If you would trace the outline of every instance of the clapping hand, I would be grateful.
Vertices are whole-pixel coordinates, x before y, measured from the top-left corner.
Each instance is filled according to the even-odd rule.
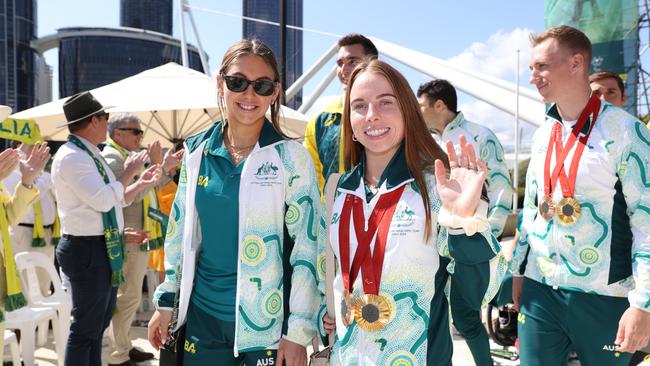
[[[181,163],[183,155],[185,150],[181,148],[178,152],[173,152],[170,148],[165,155],[162,166],[164,172],[168,172],[170,171]]]
[[[15,170],[18,165],[20,161],[20,152],[16,149],[7,148],[0,154],[0,181],[3,180],[11,174]]]
[[[157,164],[152,165],[144,171],[138,180],[140,184],[146,186],[150,186],[156,184],[162,176],[162,168]]]
[[[147,151],[141,151],[131,155],[125,160],[124,165],[124,170],[126,174],[133,176],[137,175],[141,171],[142,171],[147,161],[148,157]]]
[[[159,140],[147,145],[147,150],[152,164],[162,164],[163,162],[163,157],[162,148]]]
[[[435,172],[437,189],[443,206],[446,209],[453,215],[461,217],[468,217],[473,216],[479,203],[484,182],[487,176],[487,167],[484,162],[477,158],[473,147],[468,143],[464,136],[460,135],[460,157],[457,157],[453,144],[449,141],[447,143],[447,149],[451,171],[448,179],[443,162],[437,159],[435,163]]]
[[[20,162],[20,168],[22,183],[25,185],[31,185],[34,181],[42,172],[44,168],[51,156],[50,153],[50,149],[46,142],[37,142],[33,147],[28,157]]]

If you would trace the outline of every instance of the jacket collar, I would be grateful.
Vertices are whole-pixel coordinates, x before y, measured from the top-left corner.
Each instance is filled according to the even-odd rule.
[[[553,104],[548,110],[546,114],[547,119],[551,119],[555,121],[562,122],[562,119],[559,113],[558,109],[557,104]],[[586,134],[590,132],[591,126],[593,122],[591,116],[590,116],[585,124],[583,128],[580,132],[582,134]],[[602,113],[605,103],[601,101],[601,110],[598,112]]]
[[[228,153],[223,142],[223,122],[220,121],[215,124],[214,131],[209,138],[207,142],[204,150],[213,155],[223,156],[227,156]],[[283,136],[278,133],[268,119],[265,119],[257,144],[260,149],[283,140]]]
[[[464,116],[462,112],[458,112],[452,121],[449,122],[446,126],[443,132],[443,133],[452,131],[457,128],[461,126],[461,124],[465,121]]]
[[[381,176],[377,185],[381,192],[385,192],[390,191],[400,186],[413,180],[406,164],[406,160],[403,142],[402,144],[391,159]],[[365,159],[363,152],[359,163],[341,178],[340,188],[347,191],[353,192],[361,197],[365,197],[364,183]]]

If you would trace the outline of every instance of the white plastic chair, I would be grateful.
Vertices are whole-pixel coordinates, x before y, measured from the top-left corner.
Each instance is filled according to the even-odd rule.
[[[4,330],[4,347],[9,346],[10,350],[11,358],[13,365],[21,365],[21,361],[20,352],[17,339],[15,333],[10,330]]]
[[[20,252],[15,257],[16,265],[29,306],[51,308],[57,312],[60,326],[58,330],[60,339],[66,344],[69,333],[71,318],[72,301],[70,293],[63,290],[61,280],[55,268],[51,258],[42,253],[36,252]],[[49,275],[48,280],[52,282],[54,291],[46,297],[41,292],[36,269],[40,267]],[[48,322],[39,324],[38,331],[38,344],[43,345],[47,342]]]
[[[62,339],[62,334],[57,313],[53,308],[39,307],[31,307],[27,306],[17,310],[6,313],[5,324],[6,329],[19,330],[21,335],[20,344],[21,355],[25,366],[34,366],[34,359],[36,330],[39,325],[51,321],[54,329],[55,349],[57,353],[59,366],[63,366],[63,357],[65,350],[65,344],[66,340]]]

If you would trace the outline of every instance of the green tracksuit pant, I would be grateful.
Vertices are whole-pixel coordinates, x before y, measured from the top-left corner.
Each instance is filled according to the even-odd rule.
[[[210,365],[229,366],[243,366],[274,365],[277,354],[277,350],[257,350],[249,352],[240,353],[238,357],[234,357],[233,351],[235,336],[235,323],[218,319],[203,311],[191,302],[188,309],[186,327],[186,338],[184,346],[184,366],[206,366]]]
[[[632,354],[617,352],[614,345],[619,320],[629,305],[627,298],[613,297],[559,289],[555,290],[550,286],[526,278],[523,285],[518,327],[521,366],[565,366],[571,348],[576,351],[582,366],[627,366]]]

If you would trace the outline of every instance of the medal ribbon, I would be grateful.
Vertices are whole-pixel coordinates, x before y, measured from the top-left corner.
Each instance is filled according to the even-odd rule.
[[[362,200],[358,197],[347,194],[343,208],[339,229],[339,246],[343,284],[346,290],[351,293],[352,287],[362,266],[363,268],[362,278],[363,278],[364,293],[377,295],[382,272],[387,237],[392,217],[405,186],[404,185],[392,191],[381,195],[368,221],[368,229],[365,231],[365,220]],[[357,248],[351,267],[350,264],[350,242],[349,238],[350,218],[353,214],[355,233],[357,237]],[[374,254],[370,257],[370,243],[377,232]],[[384,220],[385,216],[389,220]]]
[[[564,197],[573,197],[577,174],[577,170],[584,148],[598,116],[601,104],[600,99],[592,95],[574,127],[568,140],[564,147],[562,147],[562,136],[560,123],[556,122],[553,127],[549,141],[544,168],[544,187],[545,195],[550,197],[553,191],[555,185],[559,178],[562,191]],[[567,177],[564,167],[565,159],[575,143],[587,120],[591,116],[592,122],[589,131],[578,140],[579,142],[571,161],[569,177]],[[550,173],[550,167],[553,148],[555,148],[556,160],[552,175]]]

